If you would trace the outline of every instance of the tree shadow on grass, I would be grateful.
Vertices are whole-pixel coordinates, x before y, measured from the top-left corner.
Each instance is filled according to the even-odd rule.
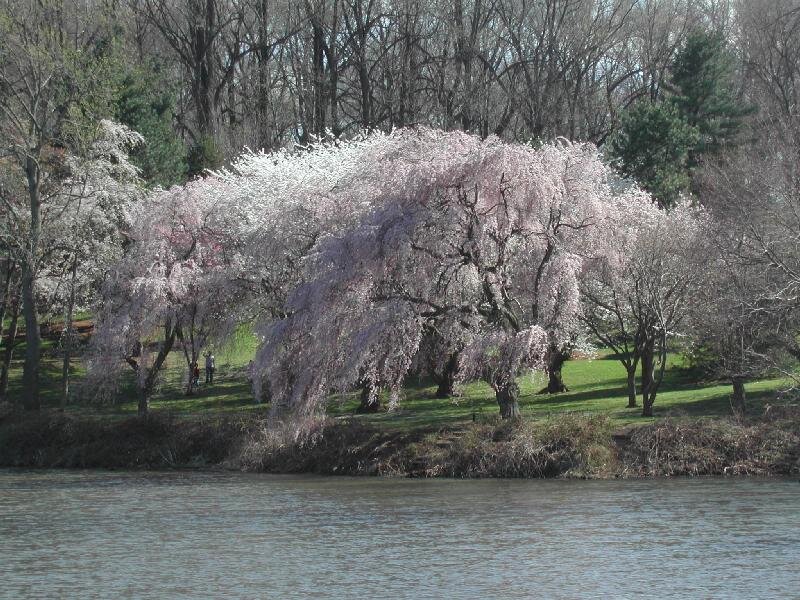
[[[713,414],[725,414],[730,412],[730,393],[715,394],[711,399],[704,399],[680,401],[679,406],[675,407],[668,405],[661,411],[658,398],[668,393],[685,392],[689,395],[699,393],[706,389],[719,387],[722,382],[704,379],[699,371],[690,369],[674,368],[665,371],[654,407],[656,413],[671,410],[680,410],[685,406],[693,414],[702,414],[706,410],[713,410]],[[611,380],[602,380],[602,387],[594,387],[590,384],[579,386],[576,391],[564,392],[555,394],[537,393],[524,395],[521,399],[528,407],[549,407],[573,404],[589,403],[603,400],[622,399],[627,403],[627,381],[624,377]],[[775,395],[772,391],[747,393],[762,406],[764,399]],[[640,403],[641,381],[637,377],[637,402]],[[624,411],[627,407],[622,403],[619,408]]]
[[[525,404],[533,406],[545,406],[585,402],[595,400],[599,400],[617,398],[627,395],[626,387],[621,386],[619,387],[612,387],[594,388],[581,392],[565,392],[553,394],[542,394],[536,393],[523,396],[521,399]]]
[[[153,400],[153,407],[169,408],[174,410],[191,412],[199,410],[218,410],[219,408],[230,409],[256,404],[248,381],[222,381],[208,386],[201,384],[192,395],[186,396],[183,388],[166,391]]]
[[[686,400],[677,405],[668,405],[659,407],[657,398],[654,408],[656,416],[665,417],[672,416],[676,417],[685,416],[695,417],[706,416],[733,416],[733,410],[731,402],[732,391],[724,391],[708,397],[695,400]],[[747,392],[746,415],[758,415],[762,414],[767,404],[775,400],[776,392],[772,389]],[[708,385],[715,388],[719,383]]]

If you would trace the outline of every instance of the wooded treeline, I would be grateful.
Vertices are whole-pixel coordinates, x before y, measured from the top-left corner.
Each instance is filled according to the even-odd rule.
[[[663,93],[673,58],[689,33],[698,28],[719,31],[732,41],[752,28],[739,8],[728,2],[600,0],[407,0],[392,2],[373,0],[276,1],[262,0],[135,0],[114,8],[114,33],[126,60],[144,69],[173,89],[175,127],[195,158],[194,170],[247,147],[271,149],[315,135],[350,135],[364,128],[391,129],[421,122],[445,130],[458,129],[520,141],[565,137],[602,143],[615,128],[621,112],[641,97],[657,100]],[[742,94],[750,75],[741,70]],[[750,57],[740,56],[743,67]]]
[[[7,0],[7,12],[20,14],[16,4],[47,14],[52,27],[62,29],[73,49],[90,51],[86,58],[106,65],[108,80],[101,83],[112,88],[114,117],[149,138],[141,122],[164,116],[187,150],[190,172],[196,173],[240,152],[243,147],[273,149],[317,135],[350,135],[364,128],[390,129],[420,123],[447,130],[457,129],[514,140],[565,138],[603,143],[618,124],[621,113],[639,99],[657,100],[665,94],[675,54],[693,30],[721,31],[740,63],[736,94],[751,95],[754,66],[771,57],[747,55],[754,48],[748,39],[769,23],[768,11],[748,10],[749,3],[678,0],[321,0],[46,0],[34,2]]]

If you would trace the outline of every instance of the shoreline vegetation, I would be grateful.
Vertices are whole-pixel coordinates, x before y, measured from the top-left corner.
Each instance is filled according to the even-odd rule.
[[[762,415],[744,418],[659,419],[649,424],[619,429],[605,416],[562,413],[540,420],[491,420],[459,426],[390,430],[351,418],[319,420],[302,438],[293,435],[290,428],[269,428],[263,415],[242,413],[188,418],[162,413],[113,421],[57,414],[23,418],[11,414],[0,422],[0,467],[143,469],[200,469],[276,473],[305,473],[322,475],[481,478],[629,478],[675,476],[792,476],[800,473],[800,408],[790,407],[768,407]]]
[[[11,404],[0,404],[0,468],[219,469],[255,472],[467,478],[496,477],[538,478],[543,477],[592,478],[731,475],[784,476],[800,474],[800,406],[779,394],[785,381],[765,378],[748,384],[748,409],[744,416],[730,416],[729,387],[723,382],[703,379],[679,354],[671,354],[654,419],[639,417],[640,408],[626,409],[624,373],[615,355],[602,350],[592,357],[577,357],[564,364],[564,380],[570,391],[554,394],[541,393],[542,377],[520,377],[522,419],[500,420],[489,387],[480,382],[463,386],[458,401],[437,398],[435,381],[411,377],[396,410],[358,415],[359,392],[331,398],[327,417],[316,421],[301,438],[294,427],[269,427],[269,405],[255,404],[243,371],[255,343],[244,333],[232,346],[218,349],[218,382],[187,397],[181,356],[171,352],[149,416],[138,418],[131,381],[123,381],[117,403],[96,405],[76,397],[63,414],[57,410],[59,366],[55,357],[44,357],[44,407],[40,414],[16,412]],[[74,394],[86,393],[81,358],[76,361]],[[12,373],[11,390],[19,406],[20,385],[16,368]]]

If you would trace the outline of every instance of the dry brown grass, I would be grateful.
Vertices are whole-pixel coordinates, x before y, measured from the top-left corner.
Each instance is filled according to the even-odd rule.
[[[356,420],[315,420],[307,422],[300,435],[296,426],[270,425],[259,416],[237,416],[189,419],[158,415],[112,422],[60,416],[29,418],[9,417],[0,424],[0,465],[33,467],[172,468],[220,468],[263,472],[470,478],[479,477],[632,477],[688,475],[787,475],[800,473],[800,411],[781,410],[745,422],[726,419],[687,421],[664,420],[615,435],[607,417],[562,414],[543,421],[485,422],[457,428],[421,429],[401,432],[383,430]]]
[[[620,455],[624,468],[623,474],[635,476],[718,475],[787,475],[800,473],[800,410],[768,413],[762,418],[745,421],[733,419],[703,419],[695,421],[673,421],[668,419],[634,430],[627,441],[621,445]]]

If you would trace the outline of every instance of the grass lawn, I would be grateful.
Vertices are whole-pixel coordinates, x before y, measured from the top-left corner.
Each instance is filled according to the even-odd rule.
[[[520,378],[522,414],[527,418],[545,418],[553,413],[572,412],[607,415],[616,426],[647,423],[653,420],[640,417],[640,409],[627,409],[625,370],[612,355],[600,353],[596,358],[567,361],[564,367],[564,380],[570,391],[554,395],[536,393],[546,385],[542,375],[533,375]],[[151,403],[152,410],[169,411],[180,416],[210,415],[243,411],[264,413],[269,407],[256,404],[245,377],[245,367],[255,353],[256,339],[245,331],[225,347],[215,349],[217,368],[214,386],[202,386],[196,395],[187,397],[183,392],[186,364],[181,351],[171,352],[160,386]],[[453,426],[475,420],[495,419],[498,411],[491,388],[481,381],[464,386],[460,397],[448,401],[434,398],[436,387],[429,379],[411,377],[403,391],[399,405],[392,411],[355,417],[391,429],[407,429],[416,427]],[[687,418],[730,415],[730,384],[705,380],[697,373],[685,368],[679,355],[672,355],[655,406],[656,417]],[[128,371],[121,382],[117,404],[94,405],[72,403],[67,409],[71,414],[109,418],[119,418],[137,413],[132,374]],[[61,360],[53,340],[45,340],[41,382],[43,404],[47,407],[57,407],[60,395]],[[786,382],[778,378],[748,383],[747,388],[749,408],[755,412],[761,411],[765,402],[773,401]],[[354,416],[359,394],[351,393],[332,397],[327,410],[335,417]],[[24,343],[17,348],[10,384],[10,393],[19,399],[21,387],[21,371]],[[83,366],[78,359],[73,366],[73,388],[77,394],[82,393]]]
[[[590,414],[606,414],[616,426],[648,423],[654,419],[640,417],[641,408],[628,409],[626,381],[624,367],[611,355],[601,355],[596,358],[567,361],[562,374],[570,392],[555,394],[537,394],[547,384],[542,375],[527,376],[519,380],[521,390],[520,407],[525,418],[546,418],[554,413],[575,412]],[[394,411],[358,417],[365,420],[401,428],[442,424],[454,425],[472,420],[473,412],[478,420],[494,417],[499,413],[493,392],[487,384],[480,382],[464,386],[462,397],[451,400],[442,400],[434,398],[436,387],[430,380],[412,378],[405,388],[398,407]],[[654,408],[656,417],[672,416],[678,418],[730,415],[731,411],[730,401],[731,387],[724,382],[699,380],[698,374],[685,368],[679,356],[671,356]],[[750,383],[746,386],[749,408],[755,412],[760,412],[766,402],[775,399],[777,392],[788,383],[779,379],[769,379]],[[331,403],[330,412],[339,415],[353,413],[358,403],[357,394],[351,394]]]

